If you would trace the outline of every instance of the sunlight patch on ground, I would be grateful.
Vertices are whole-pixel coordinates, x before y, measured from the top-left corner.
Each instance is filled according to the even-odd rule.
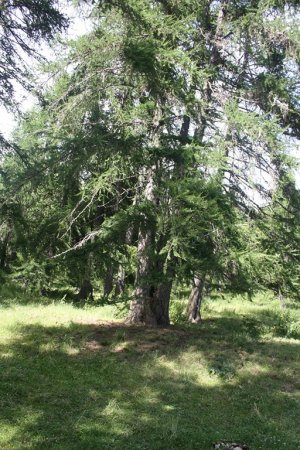
[[[300,421],[299,340],[277,335],[288,320],[272,302],[259,305],[246,302],[237,307],[236,300],[215,300],[206,307],[204,323],[199,326],[173,326],[165,328],[130,327],[112,320],[113,308],[77,308],[67,304],[34,305],[7,307],[1,309],[0,344],[1,359],[0,384],[0,448],[16,450],[24,448],[48,448],[69,450],[89,448],[107,448],[127,450],[170,448],[185,450],[211,448],[212,444],[222,439],[245,442],[255,450],[278,448],[298,450],[297,425]],[[300,310],[291,308],[291,316],[296,322]]]

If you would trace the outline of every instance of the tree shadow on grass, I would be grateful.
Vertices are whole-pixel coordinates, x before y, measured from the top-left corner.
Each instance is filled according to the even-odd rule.
[[[14,305],[26,306],[31,304],[36,305],[48,305],[54,302],[59,302],[63,301],[71,304],[76,302],[76,295],[72,289],[68,288],[64,288],[48,290],[42,290],[41,292],[27,289],[23,289],[19,286],[10,284],[8,284],[1,287],[0,292],[0,304],[1,308],[8,308]]]
[[[0,446],[5,449],[66,449],[195,450],[210,450],[213,442],[224,439],[246,442],[253,450],[266,449],[299,449],[296,432],[300,419],[296,401],[298,359],[295,342],[261,342],[246,333],[241,318],[228,318],[209,321],[202,327],[172,327],[159,329],[127,326],[110,322],[104,323],[73,323],[69,326],[45,327],[37,324],[18,327],[14,340],[1,347],[0,424]],[[234,369],[231,377],[222,375],[222,361]],[[221,362],[220,373],[210,370]]]
[[[52,288],[37,290],[31,290],[15,285],[8,284],[3,286],[0,289],[0,308],[8,308],[14,305],[26,306],[27,305],[44,305],[44,306],[55,303],[65,303],[70,304],[77,308],[82,308],[88,305],[91,306],[122,305],[128,301],[127,297],[123,296],[119,296],[114,299],[102,295],[98,292],[94,297],[82,300],[78,299],[78,289],[67,287]]]

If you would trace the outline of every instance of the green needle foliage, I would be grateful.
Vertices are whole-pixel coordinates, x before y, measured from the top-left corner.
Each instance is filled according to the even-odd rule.
[[[280,280],[290,278],[288,261],[292,258],[298,268],[297,231],[293,235],[293,243],[286,245],[282,241],[286,228],[283,224],[288,217],[290,230],[298,221],[296,207],[285,209],[290,197],[284,194],[283,203],[277,193],[286,192],[292,164],[287,154],[287,143],[291,137],[299,137],[299,41],[298,36],[299,6],[293,1],[175,1],[118,0],[93,2],[93,29],[89,34],[67,44],[63,59],[49,68],[54,84],[44,89],[44,107],[30,113],[16,135],[16,143],[23,153],[27,163],[20,167],[15,158],[7,158],[4,169],[15,174],[5,185],[7,190],[20,185],[16,197],[28,230],[25,251],[18,247],[21,256],[15,256],[15,264],[32,259],[40,265],[51,266],[45,277],[50,287],[58,270],[72,286],[80,288],[79,299],[93,294],[92,287],[103,285],[103,295],[109,295],[118,281],[132,291],[129,321],[168,325],[170,296],[174,282],[192,280],[194,276],[202,277],[226,289],[251,293],[258,287],[276,285],[266,276],[257,277],[259,264],[276,259],[267,230],[274,221],[280,247]],[[251,237],[252,229],[257,230],[257,237]],[[296,285],[290,279],[285,285]],[[265,221],[266,210],[271,218]]]
[[[67,27],[67,19],[58,7],[58,2],[55,0],[2,0],[0,6],[0,25],[1,29],[0,52],[1,65],[0,68],[0,102],[7,106],[12,106],[16,82],[27,88],[30,86],[29,76],[30,72],[26,57],[39,57],[36,44],[42,40],[50,41],[57,32]]]

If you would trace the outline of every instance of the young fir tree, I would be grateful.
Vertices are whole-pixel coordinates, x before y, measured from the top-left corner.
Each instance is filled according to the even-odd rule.
[[[299,191],[296,190],[294,181],[290,178],[285,177],[285,183],[276,190],[271,203],[256,220],[256,226],[254,230],[254,235],[256,239],[256,245],[264,255],[263,259],[263,263],[257,272],[257,279],[261,285],[273,290],[280,300],[282,305],[285,306],[285,297],[293,298],[299,301],[299,295],[300,255],[299,251],[300,237],[300,221],[299,210],[300,203]]]

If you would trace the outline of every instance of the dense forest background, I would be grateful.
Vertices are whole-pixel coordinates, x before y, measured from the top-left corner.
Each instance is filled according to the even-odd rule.
[[[36,105],[22,117],[12,139],[1,138],[0,199],[0,283],[15,283],[30,292],[48,296],[58,293],[71,296],[74,302],[117,302],[129,306],[128,323],[169,324],[170,301],[179,290],[190,287],[186,316],[190,322],[200,322],[202,293],[214,290],[247,294],[249,298],[259,290],[271,290],[284,302],[285,296],[299,300],[300,252],[300,195],[295,183],[295,161],[291,156],[300,136],[299,105],[300,85],[299,75],[300,49],[299,6],[297,0],[219,0],[121,0],[77,2],[78,15],[89,12],[91,32],[71,40],[60,39],[57,34],[69,25],[62,6],[51,0],[6,0],[0,6],[1,39],[0,98],[3,105],[17,113],[19,84],[36,97]],[[43,42],[53,42],[58,58],[47,63],[36,47]],[[32,58],[39,62],[35,70],[30,69]]]

